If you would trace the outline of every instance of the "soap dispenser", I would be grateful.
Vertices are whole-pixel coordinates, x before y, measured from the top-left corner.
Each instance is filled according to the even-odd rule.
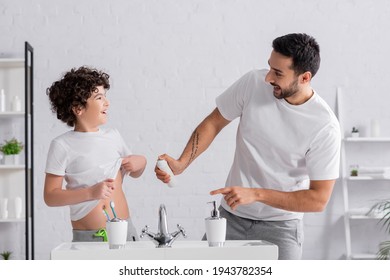
[[[223,247],[226,237],[226,219],[222,217],[221,217],[216,205],[216,201],[211,201],[213,202],[208,202],[213,204],[213,209],[211,212],[211,216],[205,219],[206,235],[209,246],[210,247]]]

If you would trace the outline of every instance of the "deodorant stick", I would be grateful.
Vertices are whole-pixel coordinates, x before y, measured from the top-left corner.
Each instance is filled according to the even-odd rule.
[[[159,159],[157,162],[157,167],[161,170],[169,174],[170,176],[170,182],[169,180],[168,186],[172,188],[172,187],[176,187],[177,183],[176,178],[172,171],[168,165],[168,163],[164,160]]]

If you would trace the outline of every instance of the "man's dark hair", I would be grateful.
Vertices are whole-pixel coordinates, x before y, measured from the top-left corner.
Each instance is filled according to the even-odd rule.
[[[292,68],[297,76],[307,71],[311,72],[313,78],[318,70],[320,66],[320,48],[318,44],[314,38],[306,34],[300,33],[294,33],[292,34],[288,34],[277,38],[273,40],[272,46],[275,51],[287,57],[291,57],[293,62]]]
[[[88,98],[96,91],[98,86],[103,86],[107,91],[110,87],[109,80],[109,75],[101,71],[83,66],[77,69],[75,67],[68,72],[59,80],[53,83],[50,88],[47,88],[46,93],[49,96],[52,112],[57,114],[57,118],[65,123],[69,126],[73,127],[76,121],[76,117],[73,112],[73,108],[85,108]]]

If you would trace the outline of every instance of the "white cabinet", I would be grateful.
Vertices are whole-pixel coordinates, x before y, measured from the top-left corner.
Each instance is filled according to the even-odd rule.
[[[346,245],[346,253],[347,259],[374,259],[379,248],[378,246],[380,242],[388,239],[388,236],[381,227],[380,219],[381,213],[371,214],[367,213],[375,203],[382,199],[390,197],[390,175],[384,171],[390,166],[390,138],[369,138],[359,137],[357,138],[346,138],[343,140],[341,153],[342,165],[342,183],[344,203],[344,218]],[[351,169],[357,169],[357,176],[351,176]],[[369,171],[362,174],[364,169]]]
[[[10,58],[0,57],[0,90],[4,89],[5,97],[5,110],[0,110],[0,145],[4,144],[4,141],[14,138],[23,143],[23,149],[16,164],[6,164],[1,160],[0,167],[0,231],[1,235],[0,242],[0,253],[4,251],[12,251],[11,259],[34,259],[34,241],[33,229],[34,225],[33,212],[33,116],[33,48],[25,41],[24,58]]]

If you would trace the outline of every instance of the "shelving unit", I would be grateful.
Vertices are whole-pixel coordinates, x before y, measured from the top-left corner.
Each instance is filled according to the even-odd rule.
[[[344,141],[347,142],[359,142],[376,143],[385,143],[389,142],[390,144],[390,138],[381,138],[363,137],[352,137],[348,138],[345,138]]]
[[[34,172],[33,161],[33,50],[32,46],[27,42],[25,42],[24,51],[24,58],[0,58],[0,88],[5,90],[7,99],[7,107],[5,112],[0,112],[0,142],[15,137],[23,143],[24,147],[21,155],[20,164],[16,165],[8,165],[0,164],[0,197],[8,198],[8,208],[12,208],[12,204],[15,197],[21,197],[23,202],[22,209],[24,210],[21,218],[15,218],[15,211],[9,210],[9,216],[0,220],[0,228],[1,232],[0,247],[13,252],[12,259],[34,259],[34,224],[33,201],[33,176]],[[22,111],[15,112],[11,110],[10,101],[16,96],[20,97],[22,105]]]
[[[367,160],[367,154],[365,154],[366,149],[370,147],[373,148],[376,144],[384,145],[390,149],[390,138],[373,138],[365,137],[363,138],[347,138],[343,139],[341,154],[342,180],[342,184],[344,203],[344,220],[346,244],[346,253],[347,259],[376,259],[376,252],[360,253],[362,252],[355,253],[353,249],[353,241],[352,232],[353,230],[352,223],[366,223],[362,226],[369,228],[366,224],[371,222],[372,220],[376,226],[380,220],[381,216],[370,216],[366,214],[372,205],[368,204],[359,212],[350,208],[351,200],[350,195],[358,192],[357,187],[360,184],[362,188],[371,190],[371,193],[375,192],[380,185],[384,188],[388,187],[390,192],[390,178],[374,178],[367,176],[360,177],[358,176],[350,176],[350,172],[349,167],[352,162],[349,159],[348,151],[349,146],[359,145],[364,148],[359,149],[355,146],[355,151],[360,151],[354,155],[356,161],[359,156],[362,161]],[[377,240],[376,243],[379,244],[381,240]],[[379,226],[377,230],[381,230]],[[353,162],[355,165],[357,162]]]

